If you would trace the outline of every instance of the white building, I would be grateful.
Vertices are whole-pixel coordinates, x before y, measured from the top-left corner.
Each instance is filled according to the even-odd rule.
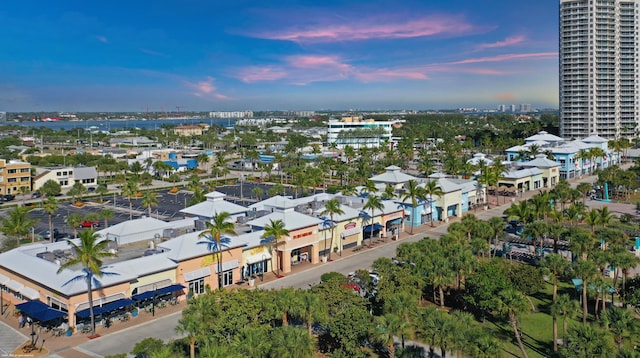
[[[637,75],[640,58],[637,28],[640,24],[637,15],[640,5],[640,0],[560,0],[560,89],[560,124],[561,136],[565,138],[584,138],[593,133],[608,139],[620,137],[632,137],[638,127],[639,107]]]
[[[362,120],[362,117],[345,117],[340,120],[330,120],[328,124],[327,142],[330,146],[334,142],[339,149],[344,149],[347,145],[356,149],[363,148],[374,148],[379,147],[385,142],[391,142],[392,130],[395,126],[401,126],[402,121],[398,120],[386,121],[376,121],[372,119]]]
[[[58,168],[49,168],[39,171],[33,179],[33,190],[36,191],[46,183],[47,181],[52,180],[60,184],[62,189],[71,188],[76,182],[80,182],[86,187],[97,187],[97,182],[98,174],[95,167],[60,167]]]

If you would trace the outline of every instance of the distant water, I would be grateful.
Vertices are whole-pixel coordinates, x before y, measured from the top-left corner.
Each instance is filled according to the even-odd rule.
[[[62,121],[40,122],[6,122],[6,125],[17,125],[27,127],[39,128],[43,127],[58,130],[62,129],[67,130],[80,128],[81,129],[107,131],[114,129],[124,130],[137,128],[152,129],[159,129],[163,125],[194,125],[200,123],[206,123],[210,125],[229,126],[234,126],[236,119],[223,119],[199,118],[197,119],[181,119],[137,120],[111,120],[89,121]]]

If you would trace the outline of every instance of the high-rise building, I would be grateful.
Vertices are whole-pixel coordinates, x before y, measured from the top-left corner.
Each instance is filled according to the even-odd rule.
[[[593,133],[606,138],[633,137],[639,127],[640,109],[638,96],[639,54],[639,38],[637,28],[639,24],[637,13],[640,9],[640,0],[560,0],[560,64],[559,68],[560,116],[560,127],[561,135],[566,138],[584,138]]]

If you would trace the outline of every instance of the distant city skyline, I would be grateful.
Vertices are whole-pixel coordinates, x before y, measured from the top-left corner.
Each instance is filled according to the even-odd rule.
[[[192,0],[178,3],[165,1],[115,1],[95,3],[71,0],[66,2],[6,3],[0,9],[0,19],[6,31],[0,42],[0,111],[146,111],[157,112],[271,110],[408,109],[493,108],[510,103],[530,103],[532,108],[558,108],[558,0],[525,1],[491,0],[472,2],[461,0],[411,1],[340,1],[216,2]]]

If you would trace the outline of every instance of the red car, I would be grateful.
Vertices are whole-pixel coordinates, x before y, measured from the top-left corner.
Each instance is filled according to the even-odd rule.
[[[100,227],[100,222],[98,221],[94,221],[84,220],[80,225],[81,228],[89,228]]]

